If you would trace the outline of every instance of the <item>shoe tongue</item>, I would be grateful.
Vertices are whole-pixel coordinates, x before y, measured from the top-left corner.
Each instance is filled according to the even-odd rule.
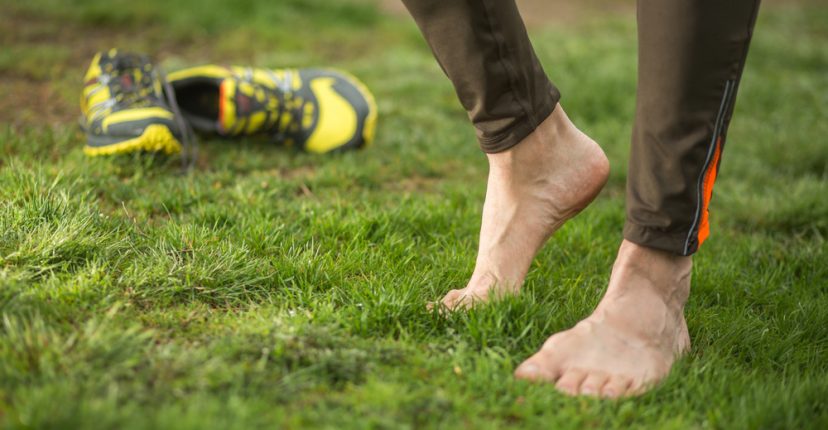
[[[219,86],[219,113],[216,128],[220,135],[227,136],[248,135],[263,132],[268,126],[267,121],[269,114],[264,93],[253,84],[249,82],[237,79],[231,77],[223,80]]]
[[[232,78],[227,78],[222,81],[219,90],[219,113],[217,127],[218,133],[225,136],[249,133],[256,130],[261,124],[254,121],[255,115],[260,109],[252,95],[253,91],[252,87],[245,82],[241,82]]]

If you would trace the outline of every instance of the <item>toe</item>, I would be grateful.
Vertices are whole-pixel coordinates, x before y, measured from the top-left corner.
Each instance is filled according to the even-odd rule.
[[[579,393],[586,396],[599,396],[601,392],[601,388],[605,385],[610,376],[604,372],[598,371],[592,371],[587,374],[580,386]]]
[[[450,291],[445,295],[441,301],[441,303],[446,309],[451,310],[457,306],[458,302],[462,300],[463,294],[463,290],[459,290],[455,289]]]
[[[514,374],[516,378],[537,382],[545,382],[554,383],[560,375],[558,367],[547,357],[543,353],[539,352],[523,362],[516,370]]]
[[[561,376],[556,385],[557,389],[569,395],[577,395],[580,386],[588,374],[582,370],[576,369],[569,369]]]
[[[619,376],[611,376],[601,390],[601,396],[608,398],[616,398],[625,396],[632,382],[632,378],[618,375]]]
[[[655,384],[651,381],[647,380],[643,378],[637,378],[632,380],[628,389],[627,390],[626,395],[631,396],[638,396],[643,394],[651,389]]]
[[[476,300],[474,296],[466,294],[462,294],[462,295],[458,297],[450,308],[452,310],[466,310],[471,309],[474,305]]]

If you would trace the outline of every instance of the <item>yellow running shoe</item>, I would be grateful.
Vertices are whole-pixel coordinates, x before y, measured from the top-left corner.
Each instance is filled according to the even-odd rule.
[[[345,72],[328,69],[285,69],[275,70],[207,65],[170,73],[168,77],[184,118],[196,131],[228,137],[263,135],[310,152],[321,153],[365,147],[372,143],[376,125],[377,109],[372,95],[360,81]]]
[[[182,133],[173,113],[165,100],[159,73],[146,57],[112,50],[96,54],[87,72],[81,99],[82,125],[88,137],[84,152],[90,156],[117,154],[139,151],[160,152],[168,154],[178,153],[181,149],[180,138]]]

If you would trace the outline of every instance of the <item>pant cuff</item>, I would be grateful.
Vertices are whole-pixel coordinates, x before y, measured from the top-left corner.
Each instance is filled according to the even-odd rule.
[[[669,232],[656,228],[648,227],[635,224],[626,220],[623,231],[623,235],[625,239],[636,244],[684,256],[692,255],[697,249],[697,247],[692,247],[688,249],[686,245],[688,232],[677,233]]]
[[[525,116],[519,119],[510,127],[501,133],[495,136],[479,136],[478,138],[481,149],[486,153],[496,153],[505,151],[513,147],[519,143],[535,130],[541,123],[551,115],[558,103],[560,96],[553,92],[550,97],[546,98],[545,102],[534,111],[531,116]]]

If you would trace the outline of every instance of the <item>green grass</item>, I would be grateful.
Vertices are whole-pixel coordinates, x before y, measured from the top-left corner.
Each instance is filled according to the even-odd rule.
[[[80,6],[54,0],[0,3],[0,151],[0,423],[9,428],[473,428],[826,428],[828,424],[828,80],[828,7],[815,3],[770,3],[760,15],[712,208],[712,236],[697,257],[687,317],[694,347],[661,386],[640,398],[611,401],[564,397],[548,386],[515,381],[510,372],[554,331],[567,328],[591,311],[604,290],[623,222],[623,192],[635,86],[635,35],[633,17],[601,17],[531,30],[542,62],[564,93],[564,103],[575,122],[604,145],[614,166],[609,185],[593,206],[563,228],[535,261],[523,295],[466,313],[441,316],[427,312],[423,304],[464,283],[472,268],[487,165],[455,96],[409,19],[385,15],[368,2],[316,0],[179,1],[89,1]],[[93,52],[114,45],[151,52],[169,69],[204,61],[270,66],[334,65],[352,70],[374,90],[381,110],[377,143],[368,150],[336,156],[310,156],[259,142],[203,142],[197,170],[182,176],[176,159],[133,156],[91,159],[82,155],[83,136],[74,124],[80,79]]]

